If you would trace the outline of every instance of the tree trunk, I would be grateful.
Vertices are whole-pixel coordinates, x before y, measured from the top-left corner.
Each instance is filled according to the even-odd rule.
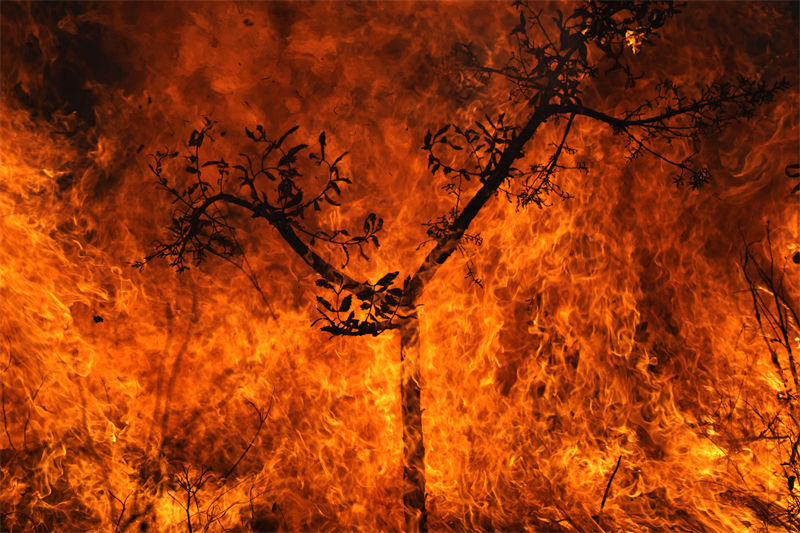
[[[423,439],[421,403],[419,321],[414,311],[409,318],[404,321],[400,329],[401,341],[401,395],[404,456],[403,475],[404,479],[403,496],[405,527],[407,533],[425,533],[427,529],[427,513],[425,503],[425,451]]]

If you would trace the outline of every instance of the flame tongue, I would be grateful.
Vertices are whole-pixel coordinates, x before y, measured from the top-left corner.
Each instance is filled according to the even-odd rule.
[[[245,257],[207,262],[178,276],[158,262],[139,272],[128,265],[148,253],[169,222],[170,200],[153,185],[146,155],[180,146],[206,115],[217,122],[208,160],[223,154],[232,162],[245,144],[244,126],[263,123],[276,133],[298,124],[303,143],[326,130],[328,151],[351,151],[343,163],[354,180],[343,205],[318,220],[325,227],[351,226],[372,211],[386,219],[380,247],[370,262],[354,259],[348,270],[359,280],[416,268],[425,253],[425,221],[448,211],[450,198],[428,174],[419,148],[426,131],[448,122],[470,122],[499,110],[502,87],[478,84],[459,67],[475,53],[484,61],[505,59],[514,12],[493,4],[330,3],[290,4],[2,4],[2,160],[0,180],[0,265],[2,402],[0,520],[3,530],[253,530],[396,530],[403,524],[399,338],[391,333],[374,338],[332,339],[313,328],[315,277],[265,224],[237,218]],[[796,320],[787,315],[787,339],[761,335],[747,284],[751,276],[759,294],[776,295],[756,266],[785,273],[780,289],[789,303],[798,295],[798,210],[783,168],[798,161],[797,87],[791,88],[757,120],[731,128],[702,144],[702,155],[715,171],[715,181],[699,193],[669,186],[669,169],[651,157],[625,163],[626,154],[611,130],[577,118],[572,143],[591,173],[567,176],[561,185],[573,198],[520,212],[497,197],[474,223],[483,245],[452,257],[425,290],[420,311],[428,515],[432,530],[735,530],[796,524],[797,398],[783,346],[799,349]],[[714,78],[733,65],[744,74],[797,79],[797,30],[781,4],[690,5],[650,43],[628,35],[634,67],[646,73],[634,90],[651,92],[662,78],[689,84]],[[587,89],[584,100],[613,111],[624,109],[614,72]],[[527,152],[531,158],[558,142],[559,128],[551,128]],[[791,308],[774,298],[758,309],[764,321]],[[755,246],[743,272],[746,244],[763,239],[769,221],[771,242]]]

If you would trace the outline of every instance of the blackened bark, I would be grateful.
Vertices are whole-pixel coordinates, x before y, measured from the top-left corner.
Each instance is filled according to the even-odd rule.
[[[406,533],[427,532],[427,514],[425,502],[425,453],[422,426],[419,322],[415,312],[400,328],[401,344],[401,395],[404,456],[403,475],[404,479],[403,494],[405,529]]]

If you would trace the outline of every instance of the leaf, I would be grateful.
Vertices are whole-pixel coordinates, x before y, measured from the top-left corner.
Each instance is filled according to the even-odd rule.
[[[342,300],[341,305],[339,311],[341,312],[345,312],[349,310],[351,306],[352,299],[351,295],[348,295]]]
[[[189,166],[186,167],[186,172],[193,174],[197,174],[199,173],[197,169],[194,167],[189,165]]]
[[[517,33],[524,33],[525,31],[525,21],[524,14],[521,10],[520,13],[520,23],[512,29],[510,35],[514,35]]]
[[[389,286],[392,282],[400,273],[396,271],[387,274],[382,277],[376,284],[376,285],[385,287]]]
[[[329,288],[327,289],[331,289],[333,288],[331,284],[325,279],[324,278],[320,278],[315,281],[315,285],[322,287]]]
[[[279,140],[275,142],[275,146],[276,148],[281,146],[281,145],[287,137],[293,133],[298,130],[299,126],[295,125],[284,133],[280,138]]]
[[[364,232],[368,234],[375,224],[376,218],[376,214],[374,213],[369,213],[364,222]]]
[[[292,157],[294,157],[297,153],[303,149],[307,148],[309,146],[306,144],[299,144],[290,149],[288,153],[287,152],[287,156]]]
[[[316,297],[318,303],[322,305],[327,310],[332,312],[333,310],[331,303],[319,296]]]
[[[375,292],[371,289],[372,288],[366,287],[360,291],[355,294],[355,295],[358,299],[363,301],[370,300]]]
[[[204,139],[204,133],[194,130],[191,134],[188,142],[188,146],[193,146],[200,147]]]
[[[292,148],[281,158],[277,164],[278,167],[294,162],[297,153],[309,145],[304,144],[300,144]]]
[[[320,133],[319,137],[319,141],[321,152],[321,159],[325,159],[325,148],[326,140],[325,133],[324,131]]]
[[[450,127],[450,124],[447,124],[439,129],[434,135],[434,138],[437,138],[448,131]]]

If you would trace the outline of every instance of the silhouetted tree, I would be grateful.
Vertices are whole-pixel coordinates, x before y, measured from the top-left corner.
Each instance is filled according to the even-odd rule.
[[[674,182],[697,189],[710,179],[709,171],[696,160],[698,141],[732,123],[750,116],[787,84],[783,81],[772,83],[740,76],[730,80],[714,80],[695,90],[663,80],[648,98],[634,100],[637,75],[625,60],[647,46],[650,37],[680,10],[671,2],[588,2],[576,5],[570,14],[555,10],[546,16],[537,5],[517,0],[518,23],[510,32],[514,48],[504,65],[481,64],[471,45],[460,45],[458,54],[475,81],[482,84],[495,77],[508,82],[506,112],[468,125],[447,124],[425,135],[422,149],[427,153],[429,170],[455,198],[451,210],[426,225],[433,246],[417,269],[403,278],[396,270],[373,282],[356,280],[323,256],[320,245],[332,245],[343,251],[346,258],[377,248],[383,219],[370,213],[357,233],[342,229],[329,232],[314,228],[309,213],[339,202],[341,187],[351,182],[339,169],[342,156],[328,153],[324,132],[312,150],[307,144],[289,142],[297,126],[274,139],[261,124],[246,132],[257,157],[243,156],[233,164],[223,158],[207,159],[200,153],[212,139],[214,123],[206,118],[201,129],[193,131],[188,141],[188,165],[178,177],[168,172],[166,162],[179,156],[178,152],[156,152],[151,169],[162,187],[175,198],[171,236],[137,265],[162,257],[180,271],[213,255],[229,259],[240,251],[231,212],[241,210],[273,227],[287,244],[317,275],[321,294],[317,296],[320,328],[334,335],[377,335],[391,329],[399,330],[402,367],[401,398],[404,447],[404,510],[407,531],[427,529],[420,378],[418,307],[424,298],[426,285],[458,248],[476,237],[468,233],[474,218],[491,199],[501,195],[521,207],[545,207],[551,198],[568,196],[556,179],[564,171],[588,172],[584,166],[567,162],[576,149],[568,143],[573,126],[580,117],[608,125],[626,147],[628,159],[649,155],[675,168]],[[613,71],[622,72],[627,83],[619,89],[619,100],[631,103],[621,114],[588,106],[582,97],[584,88]],[[545,124],[562,130],[547,157],[531,163],[525,149]],[[672,160],[661,148],[667,143],[682,143],[690,148],[690,156]],[[323,184],[312,190],[303,180],[310,165],[324,176]]]

